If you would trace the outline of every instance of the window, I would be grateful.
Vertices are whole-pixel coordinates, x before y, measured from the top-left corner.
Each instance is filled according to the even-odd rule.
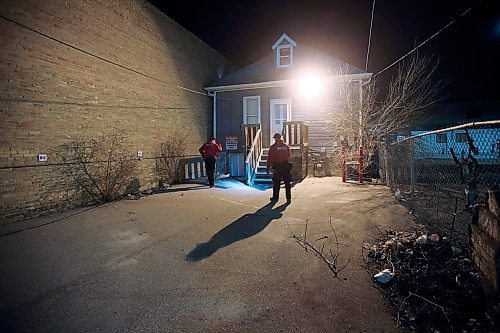
[[[246,124],[259,124],[260,122],[260,96],[249,96],[247,97],[243,97],[243,123]]]
[[[466,138],[466,133],[455,133],[455,142],[460,143],[466,142],[467,141]]]
[[[446,133],[442,133],[440,134],[436,134],[436,143],[447,143],[447,135]]]
[[[277,66],[278,68],[283,67],[289,67],[293,65],[293,49],[292,45],[282,45],[277,48]]]

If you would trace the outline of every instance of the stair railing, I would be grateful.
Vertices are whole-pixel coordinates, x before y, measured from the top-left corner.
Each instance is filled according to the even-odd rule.
[[[299,146],[302,148],[308,146],[308,124],[303,121],[294,121],[290,122],[285,122],[283,126],[282,135],[283,141],[289,145],[290,147]]]
[[[303,121],[293,121],[291,122],[285,122],[283,126],[282,135],[283,141],[289,145],[292,150],[292,155],[293,156],[298,154],[293,153],[296,150],[300,151],[300,167],[302,175],[307,175],[308,165],[308,153],[309,149],[308,138],[309,135],[308,130],[308,124]]]
[[[258,167],[259,161],[261,157],[263,149],[262,142],[262,132],[260,127],[255,134],[254,139],[246,157],[245,164],[246,179],[247,185],[251,186],[253,184],[253,180]]]

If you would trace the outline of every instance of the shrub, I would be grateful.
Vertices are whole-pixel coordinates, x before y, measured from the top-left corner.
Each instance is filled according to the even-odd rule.
[[[183,180],[183,159],[185,158],[186,148],[186,143],[187,135],[182,136],[177,133],[169,134],[164,142],[159,145],[156,152],[156,163],[153,171],[161,188],[173,183],[178,182]]]
[[[138,175],[137,166],[137,162],[130,151],[130,145],[125,135],[120,131],[115,129],[110,133],[95,137],[90,138],[80,137],[60,147],[58,153],[62,162],[62,172],[73,180],[78,191],[95,202],[107,202],[112,201],[121,196],[127,187]]]

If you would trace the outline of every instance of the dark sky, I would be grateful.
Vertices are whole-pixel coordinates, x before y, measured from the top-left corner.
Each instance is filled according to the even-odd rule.
[[[246,1],[174,1],[148,0],[155,6],[238,65],[245,66],[271,53],[271,45],[285,32],[299,43],[303,43],[363,69],[365,65],[372,5],[372,0]],[[500,100],[500,0],[476,0],[376,0],[368,72],[377,73],[413,48],[413,44],[422,42],[471,7],[471,11],[418,50],[421,54],[437,56],[440,63],[438,76],[445,80],[446,86],[443,92],[450,101],[465,100]],[[395,71],[395,67],[378,76],[382,80],[387,79]]]

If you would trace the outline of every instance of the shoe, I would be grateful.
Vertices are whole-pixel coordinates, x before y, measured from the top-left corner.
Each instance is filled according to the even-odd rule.
[[[270,200],[272,202],[277,202],[278,200],[278,198],[271,197]]]

